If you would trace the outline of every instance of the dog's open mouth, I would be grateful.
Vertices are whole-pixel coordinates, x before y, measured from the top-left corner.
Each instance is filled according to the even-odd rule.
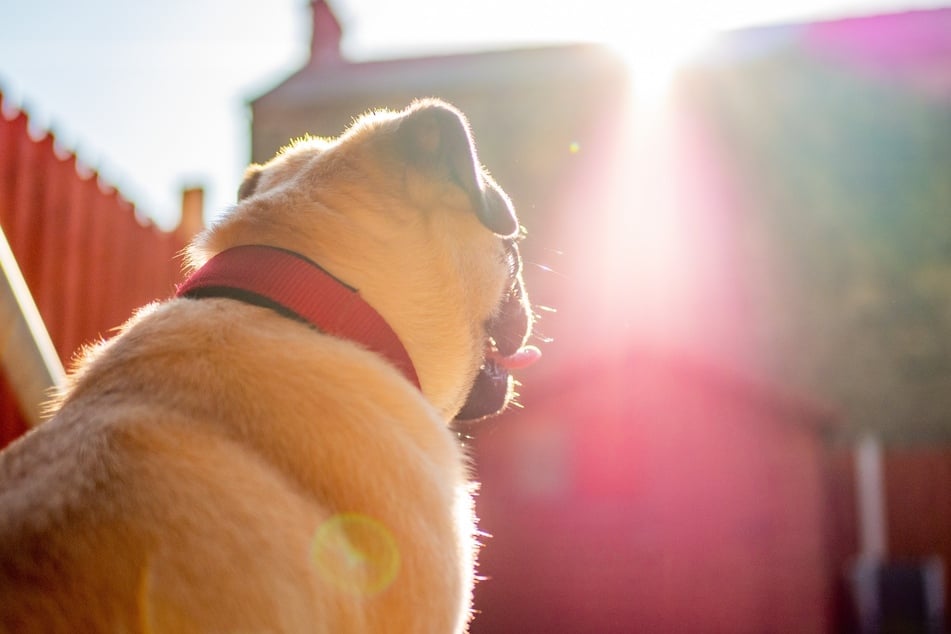
[[[509,372],[527,367],[539,359],[541,354],[536,346],[525,346],[509,356],[503,356],[495,349],[487,353],[465,404],[456,417],[460,421],[471,421],[495,415],[503,409],[511,398],[514,380]]]
[[[495,415],[502,411],[512,397],[514,381],[509,372],[527,367],[539,359],[542,354],[537,347],[525,344],[531,330],[531,312],[523,291],[518,269],[515,267],[512,288],[503,302],[497,315],[485,327],[489,337],[483,362],[465,403],[456,417],[456,421],[472,421]],[[517,251],[513,245],[511,250],[517,259]]]

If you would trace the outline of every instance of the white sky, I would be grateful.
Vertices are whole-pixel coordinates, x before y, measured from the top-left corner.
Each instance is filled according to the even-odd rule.
[[[26,107],[37,129],[52,128],[62,147],[77,151],[83,164],[97,169],[131,201],[166,229],[177,223],[181,186],[199,183],[206,187],[206,213],[210,218],[230,204],[249,155],[249,115],[245,104],[303,65],[309,49],[310,19],[307,0],[165,0],[158,2],[119,0],[0,0],[0,88],[7,100]],[[574,3],[533,0],[329,0],[345,27],[344,53],[357,60],[564,40],[655,41],[686,31],[899,10],[943,4],[941,0],[657,0],[654,4],[628,0],[588,0]]]

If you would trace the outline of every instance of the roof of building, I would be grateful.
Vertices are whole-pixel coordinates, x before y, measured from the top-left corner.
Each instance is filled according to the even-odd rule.
[[[312,104],[337,99],[342,95],[355,98],[365,94],[384,94],[395,91],[428,94],[435,90],[449,90],[476,85],[483,89],[493,86],[503,89],[507,86],[556,81],[562,83],[573,77],[596,78],[599,69],[605,73],[616,73],[620,65],[619,57],[604,46],[587,43],[576,43],[505,50],[488,50],[436,56],[401,58],[363,62],[352,62],[345,59],[340,50],[341,26],[324,0],[315,0],[312,4],[314,22],[311,57],[305,66],[265,93],[251,100],[254,108],[283,107],[289,104]]]

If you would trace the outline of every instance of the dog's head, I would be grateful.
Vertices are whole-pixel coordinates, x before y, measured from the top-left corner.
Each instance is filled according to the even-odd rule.
[[[511,398],[513,382],[508,372],[537,358],[537,349],[526,345],[533,319],[523,285],[517,240],[521,231],[510,200],[480,165],[465,116],[442,101],[418,101],[402,112],[375,112],[360,118],[337,140],[305,138],[284,149],[267,164],[251,166],[239,191],[239,205],[196,241],[190,253],[193,266],[227,248],[244,244],[265,244],[295,251],[313,260],[354,289],[383,316],[403,342],[416,369],[424,394],[447,418],[476,419],[500,412]]]

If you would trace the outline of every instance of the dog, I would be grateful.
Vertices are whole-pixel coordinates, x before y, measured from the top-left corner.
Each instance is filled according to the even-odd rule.
[[[512,398],[512,372],[538,359],[538,349],[528,344],[533,317],[523,283],[517,242],[522,232],[510,201],[479,163],[467,121],[454,106],[424,99],[399,112],[366,113],[338,138],[296,140],[268,163],[249,167],[234,206],[189,246],[185,261],[191,273],[173,298],[140,309],[113,338],[85,350],[53,408],[52,417],[0,453],[0,632],[379,632],[446,633],[468,629],[477,548],[468,458],[452,429],[453,419],[479,419],[500,412]]]

